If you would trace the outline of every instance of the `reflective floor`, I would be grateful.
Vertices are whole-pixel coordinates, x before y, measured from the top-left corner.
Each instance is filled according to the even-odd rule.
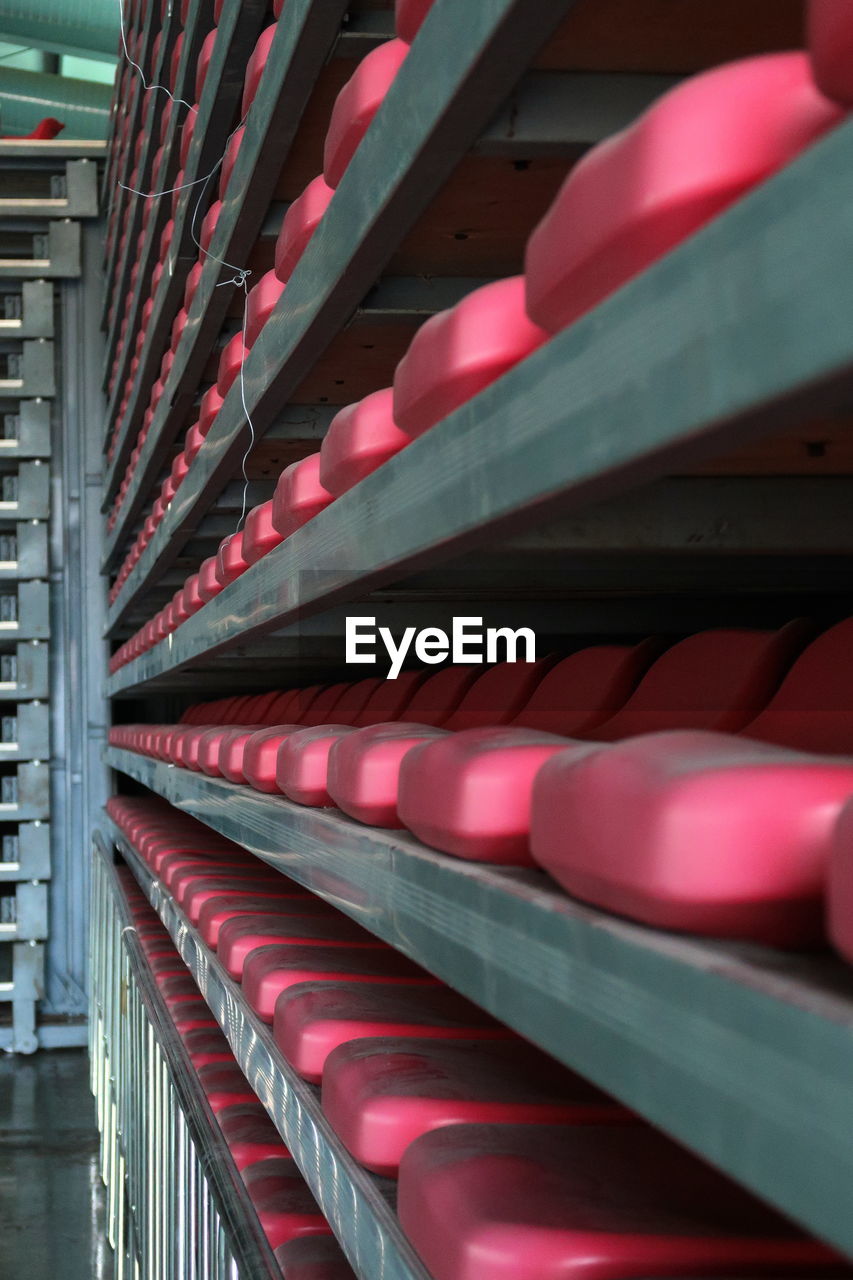
[[[103,1235],[103,1189],[98,1170],[98,1147],[93,1100],[89,1092],[87,1059],[83,1050],[56,1050],[28,1056],[0,1056],[0,1276],[7,1280],[111,1280],[113,1273],[112,1254]]]

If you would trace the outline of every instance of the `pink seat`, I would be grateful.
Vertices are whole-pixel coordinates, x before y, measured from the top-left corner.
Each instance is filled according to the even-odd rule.
[[[849,107],[853,106],[853,9],[847,0],[808,0],[808,41],[816,84],[825,95]]]
[[[277,889],[271,886],[269,890],[259,891],[254,894],[224,894],[207,900],[201,908],[197,925],[198,931],[207,945],[216,949],[220,929],[224,923],[237,915],[255,915],[268,912],[272,914],[279,912],[287,913],[297,908],[301,910],[301,903],[309,899],[308,891],[282,877],[282,886]]]
[[[188,112],[181,128],[179,158],[181,173],[176,179],[174,185],[178,188],[181,184],[183,172],[186,166],[198,116],[197,109],[192,109]]]
[[[853,756],[853,670],[849,662],[853,618],[825,632],[804,651],[764,710],[741,729],[741,736],[667,732],[635,738],[613,747],[558,754],[543,767],[534,784],[530,846],[535,859],[572,893],[598,905],[653,925],[788,946],[808,945],[822,940],[822,899],[834,824],[846,797],[853,793],[853,762],[838,755]]]
[[[312,1082],[320,1082],[328,1055],[342,1044],[377,1036],[407,1036],[420,1039],[500,1040],[511,1038],[511,1032],[451,989],[440,984],[415,988],[376,983],[321,982],[301,984],[282,993],[276,1003],[273,1027],[274,1038],[290,1065],[302,1076]]]
[[[321,174],[309,183],[303,192],[288,208],[275,246],[275,273],[281,284],[286,284],[323,217],[334,194],[333,189],[326,184]]]
[[[243,94],[241,104],[241,118],[245,117],[256,96],[277,29],[277,24],[273,23],[264,29],[258,39],[246,65]]]
[[[278,752],[276,766],[276,782],[279,790],[290,799],[303,805],[328,806],[333,804],[327,789],[329,757],[333,744],[346,734],[368,725],[385,723],[399,719],[424,680],[426,672],[421,669],[402,673],[396,680],[376,680],[373,691],[360,712],[351,721],[300,729],[287,736]]]
[[[273,269],[264,274],[259,281],[249,292],[246,305],[245,343],[247,348],[252,347],[284,292],[284,287]]]
[[[334,1236],[319,1236],[306,1236],[286,1242],[273,1252],[287,1280],[357,1280]]]
[[[829,859],[827,890],[827,930],[832,944],[846,960],[853,961],[853,869],[853,794],[844,806],[834,826]]]
[[[186,434],[184,445],[184,456],[190,466],[200,451],[205,437],[201,432],[197,421]]]
[[[198,57],[195,84],[195,92],[196,102],[200,101],[212,58],[217,35],[217,29],[215,26],[207,35],[202,44]]]
[[[184,310],[189,313],[200,283],[203,271],[203,261],[197,261],[190,270],[188,274],[185,286],[183,301]]]
[[[224,402],[224,399],[215,386],[210,387],[201,399],[198,422],[198,427],[202,437],[206,437]]]
[[[225,397],[241,373],[246,358],[248,354],[248,348],[244,345],[242,332],[238,331],[230,340],[223,349],[219,361],[216,388],[220,396]]]
[[[778,632],[710,631],[687,638],[658,658],[632,693],[655,651],[646,644],[633,651],[607,647],[582,651],[563,661],[543,681],[528,704],[507,729],[486,728],[448,736],[415,749],[405,759],[401,768],[398,812],[402,823],[427,844],[462,858],[520,865],[533,863],[529,847],[531,795],[535,779],[544,762],[569,747],[571,737],[612,741],[634,734],[668,727],[738,729],[770,698],[806,637],[804,626],[796,622]],[[433,796],[442,795],[442,806],[435,806]]]
[[[338,95],[333,108],[324,146],[324,178],[329,187],[336,188],[388,92],[408,52],[408,44],[401,40],[395,39],[384,43],[365,56]]]
[[[250,868],[224,876],[190,876],[174,894],[191,923],[198,924],[202,907],[208,902],[226,896],[231,900],[247,897],[255,898],[278,897],[286,884],[271,868],[265,873]]]
[[[218,187],[218,194],[220,199],[224,199],[239,153],[245,133],[245,126],[241,126],[232,133],[227,146],[220,171]]]
[[[215,571],[217,579],[223,588],[230,585],[250,567],[243,555],[243,531],[231,535],[223,540],[216,558],[216,567]]]
[[[265,965],[291,953],[293,948],[316,947],[328,952],[331,948],[385,950],[387,945],[321,900],[314,898],[299,904],[288,914],[267,915],[262,913],[235,915],[221,925],[217,941],[217,955],[230,976],[242,980],[247,961],[256,959],[255,980],[259,992],[263,985]]]
[[[329,759],[327,789],[337,807],[363,822],[385,827],[400,826],[397,805],[400,769],[404,756],[415,746],[441,735],[443,730],[456,731],[489,724],[500,725],[512,721],[553,664],[553,658],[533,663],[501,664],[488,670],[473,683],[450,716],[438,721],[424,717],[415,721],[421,699],[417,694],[407,711],[408,720],[371,726],[342,737],[334,743]],[[419,694],[429,696],[429,680]]]
[[[278,790],[277,775],[277,763],[280,747],[290,734],[299,730],[326,723],[327,715],[318,722],[317,717],[327,704],[345,724],[357,718],[379,683],[375,677],[348,685],[331,687],[310,707],[310,714],[303,715],[302,724],[283,722],[260,731],[244,744],[241,765],[243,778],[258,789],[273,792]]]
[[[246,747],[255,733],[262,731],[254,724],[241,724],[223,728],[218,740],[218,750],[211,756],[219,775],[233,782],[243,782],[243,761]],[[294,690],[280,696],[259,717],[259,723],[266,729],[288,723],[293,719],[298,720],[306,708],[305,695],[311,692],[307,690]]]
[[[553,333],[571,323],[785,165],[842,119],[841,109],[817,91],[807,55],[796,52],[754,58],[720,67],[689,79],[659,98],[633,125],[593,148],[572,170],[550,208],[528,241],[526,258],[527,306],[531,319]]]
[[[222,208],[222,200],[216,200],[210,207],[202,222],[199,238],[200,247],[204,252],[209,252]]]
[[[422,1134],[452,1124],[592,1124],[634,1118],[611,1099],[566,1068],[520,1039],[491,1043],[388,1039],[355,1041],[341,1045],[328,1057],[323,1074],[322,1106],[327,1119],[349,1152],[363,1165],[382,1176],[396,1177],[404,1150]]]
[[[202,608],[204,603],[199,592],[199,576],[197,573],[191,575],[186,581],[183,591],[183,606],[187,616],[191,616]]]
[[[336,498],[380,466],[410,442],[410,438],[394,422],[392,411],[393,392],[390,387],[371,394],[339,411],[333,419],[323,440],[320,451],[319,478],[321,486]]]
[[[227,1041],[221,1031],[205,1028],[201,1028],[184,1033],[183,1042],[192,1063],[196,1070],[203,1066],[218,1063],[233,1061],[233,1055]]]
[[[435,0],[395,0],[395,23],[397,35],[409,44],[413,41]]]
[[[218,1024],[210,1010],[203,1000],[199,999],[198,1001],[188,1002],[183,1004],[171,1011],[172,1020],[179,1033],[183,1035],[190,1031],[202,1028],[218,1028]]]
[[[276,778],[276,763],[279,746],[285,735],[294,729],[310,724],[328,722],[338,702],[351,686],[342,683],[321,688],[313,686],[314,696],[298,715],[292,713],[290,718],[261,731],[253,733],[243,745],[241,759],[223,761],[222,766],[230,780],[246,782],[257,790],[274,793],[277,789]]]
[[[561,1126],[546,1130],[525,1126],[456,1125],[423,1136],[406,1151],[400,1167],[398,1210],[401,1227],[435,1280],[603,1280],[666,1275],[794,1275],[830,1273],[842,1264],[838,1254],[809,1237],[708,1165],[647,1126]]]
[[[213,1063],[198,1069],[197,1076],[210,1107],[215,1115],[227,1108],[238,1104],[257,1103],[257,1098],[250,1086],[238,1064],[235,1061],[231,1063]]]
[[[260,1103],[256,1100],[237,1103],[220,1110],[216,1118],[237,1169],[241,1171],[262,1161],[289,1158],[289,1153],[273,1123]]]
[[[287,944],[261,947],[249,954],[245,960],[241,982],[245,997],[252,1008],[265,1021],[272,1024],[277,1000],[281,993],[306,982],[378,983],[411,987],[434,986],[439,981],[389,946],[335,946]]]
[[[272,512],[273,504],[270,500],[252,509],[247,516],[243,531],[242,554],[247,566],[256,563],[284,540],[272,524]]]
[[[328,1225],[294,1161],[290,1159],[264,1159],[243,1170],[242,1177],[262,1228],[273,1250],[299,1236],[332,1233]]]
[[[316,453],[291,464],[283,471],[277,483],[273,499],[272,518],[274,528],[285,538],[310,521],[332,502],[333,497],[322,485],[319,478],[320,454]]]
[[[530,320],[525,311],[525,280],[517,275],[476,289],[453,307],[437,314],[420,327],[396,369],[393,387],[393,410],[395,423],[410,436],[420,435],[483,390],[544,342],[549,335]]]

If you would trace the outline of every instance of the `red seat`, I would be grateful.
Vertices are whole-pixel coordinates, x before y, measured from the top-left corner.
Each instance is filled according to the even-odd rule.
[[[292,912],[272,914],[236,914],[222,923],[217,940],[217,955],[232,979],[242,980],[247,961],[269,956],[272,960],[289,955],[294,947],[301,949],[314,947],[327,951],[338,947],[352,952],[355,948],[385,950],[387,945],[320,899],[314,898],[294,906]],[[263,966],[254,970],[258,1003],[263,1003],[264,971]]]
[[[249,292],[246,304],[245,343],[247,348],[251,348],[254,344],[282,295],[285,287],[278,278],[274,269],[265,273],[260,280]]]
[[[202,1028],[217,1028],[218,1024],[210,1010],[203,1000],[199,999],[198,1001],[186,1002],[171,1011],[172,1020],[179,1033],[183,1035],[190,1031]]]
[[[245,126],[241,126],[233,132],[229,140],[223,159],[219,177],[218,192],[220,199],[224,199],[237,159],[245,133]]]
[[[334,743],[329,759],[327,789],[334,803],[348,814],[372,825],[392,827],[400,826],[397,805],[400,767],[405,756],[413,747],[441,735],[442,729],[455,731],[490,724],[506,724],[513,720],[553,663],[553,658],[534,663],[500,664],[481,675],[466,691],[452,714],[438,721],[425,717],[415,720],[421,698],[416,695],[407,711],[408,720],[370,726],[344,736]],[[429,680],[419,692],[429,697]]]
[[[492,283],[473,291],[451,309],[438,313],[421,326],[396,369],[393,387],[393,414],[397,425],[410,436],[420,435],[484,389],[549,338],[547,333],[529,320],[525,311],[525,280],[521,275]]]
[[[211,556],[202,562],[199,571],[199,593],[202,599],[206,604],[224,589],[216,576],[216,556]]]
[[[408,44],[401,40],[395,39],[384,43],[365,56],[338,95],[333,108],[324,146],[324,178],[329,187],[336,188],[388,92],[408,51]]]
[[[188,315],[200,283],[203,271],[203,261],[197,261],[189,271],[186,282],[183,299],[183,307]]]
[[[631,692],[655,651],[646,645],[635,651],[606,648],[586,650],[567,659],[551,672],[510,727],[474,730],[422,745],[407,756],[401,768],[398,810],[401,822],[426,843],[461,858],[522,865],[533,863],[529,847],[531,795],[535,779],[544,762],[569,747],[571,737],[613,741],[633,734],[674,727],[737,730],[769,700],[806,637],[804,626],[796,622],[778,632],[712,631],[690,637],[663,653]],[[442,795],[442,806],[435,806],[433,796]]]
[[[232,871],[224,875],[189,873],[179,874],[174,892],[184,912],[192,924],[198,924],[202,908],[207,902],[228,895],[229,901],[247,897],[257,898],[278,897],[283,891],[287,894],[287,881],[283,881],[272,868],[268,868],[265,872],[249,867]]]
[[[282,877],[281,887],[277,889],[271,887],[269,891],[243,895],[225,894],[207,900],[203,905],[199,914],[198,931],[207,945],[215,949],[218,941],[219,931],[224,923],[236,914],[255,915],[266,912],[274,913],[279,910],[286,913],[309,897],[308,891]]]
[[[397,35],[409,44],[413,41],[435,0],[395,0],[395,23]]]
[[[312,1082],[320,1082],[328,1055],[341,1044],[379,1036],[406,1036],[423,1039],[500,1040],[510,1038],[512,1033],[450,988],[440,984],[415,988],[378,983],[318,982],[301,984],[283,992],[276,1002],[273,1029],[274,1038],[287,1060],[297,1073]]]
[[[400,718],[427,675],[422,669],[402,673],[396,680],[376,681],[373,691],[360,713],[349,721],[300,729],[287,736],[278,752],[276,764],[276,781],[278,789],[290,799],[303,805],[326,806],[333,804],[327,789],[329,756],[334,743],[347,734],[367,725],[386,723]]]
[[[730,64],[689,79],[662,96],[634,124],[593,148],[572,170],[550,208],[530,238],[526,255],[527,307],[532,320],[553,333],[574,321],[786,164],[842,119],[841,109],[817,92],[807,55],[795,52],[761,57]]]
[[[207,435],[224,402],[223,398],[214,384],[202,397],[199,410],[198,426],[203,438]]]
[[[846,797],[853,794],[853,762],[844,758],[853,755],[853,669],[849,663],[853,618],[827,631],[805,650],[763,712],[741,727],[740,737],[712,733],[664,732],[635,738],[616,746],[559,753],[543,767],[534,784],[530,845],[535,859],[572,893],[599,906],[660,927],[795,946],[817,943],[823,936],[823,894],[834,824]]]
[[[281,284],[286,284],[324,215],[334,194],[333,189],[326,184],[321,174],[309,183],[303,192],[289,207],[283,221],[275,246],[275,273]]]
[[[195,92],[196,102],[200,101],[209,70],[217,35],[217,29],[215,26],[207,35],[202,44],[198,57],[195,84]]]
[[[216,558],[216,577],[223,588],[232,584],[249,566],[242,553],[243,541],[243,531],[228,536],[223,540]]]
[[[524,1126],[455,1125],[422,1137],[405,1152],[400,1168],[398,1211],[401,1226],[435,1280],[606,1280],[657,1275],[794,1275],[830,1273],[842,1264],[838,1254],[808,1236],[711,1167],[647,1126],[561,1126],[546,1130]]]
[[[808,41],[816,83],[825,95],[849,107],[853,106],[853,9],[848,0],[808,0]]]
[[[244,782],[242,770],[245,749],[254,734],[260,731],[256,725],[242,724],[220,728],[217,752],[209,757],[219,775],[235,782]],[[276,698],[272,705],[259,716],[259,722],[265,729],[287,723],[293,718],[298,720],[307,707],[306,695],[311,696],[312,690],[293,690]]]
[[[827,930],[833,946],[849,961],[853,961],[853,869],[853,793],[851,799],[844,806],[834,826],[829,859],[827,891]]]
[[[205,1065],[233,1061],[233,1055],[227,1041],[221,1031],[207,1028],[201,1028],[184,1033],[183,1042],[192,1063],[196,1070]]]
[[[248,353],[248,348],[244,345],[242,332],[238,330],[222,350],[219,361],[216,388],[220,396],[224,398],[240,375]]]
[[[175,188],[180,187],[186,166],[198,116],[198,110],[196,106],[188,112],[181,128],[179,155],[181,174],[175,179]]]
[[[349,1152],[362,1164],[377,1174],[395,1178],[405,1149],[422,1134],[452,1124],[590,1124],[634,1119],[610,1098],[566,1068],[520,1039],[491,1043],[386,1039],[348,1042],[335,1050],[327,1060],[323,1075],[322,1106],[327,1119]]]
[[[255,98],[260,85],[261,79],[269,57],[272,45],[277,29],[278,24],[274,23],[264,29],[258,39],[246,65],[243,94],[241,104],[241,118],[245,117]]]
[[[312,1234],[330,1234],[331,1230],[296,1165],[292,1159],[279,1158],[262,1160],[244,1169],[242,1175],[250,1198],[271,1248],[275,1249],[297,1237]]]
[[[357,1280],[336,1240],[331,1236],[304,1236],[281,1245],[273,1252],[287,1280]]]
[[[212,1111],[216,1114],[234,1105],[257,1102],[258,1099],[235,1060],[231,1063],[212,1063],[198,1069],[197,1076]]]
[[[346,683],[323,687],[315,686],[305,692],[306,698],[297,711],[291,712],[289,718],[250,735],[233,754],[231,750],[219,760],[225,776],[234,782],[245,781],[258,790],[272,792],[276,790],[275,772],[278,749],[283,736],[293,728],[310,724],[327,722],[339,701],[350,687]]]
[[[272,1023],[277,999],[285,991],[289,991],[304,982],[377,983],[418,987],[435,985],[438,980],[388,946],[333,946],[288,944],[255,949],[245,960],[241,983],[245,997],[256,1013],[266,1022]]]
[[[284,539],[310,521],[332,502],[332,496],[324,487],[319,480],[320,454],[314,453],[288,466],[279,477],[273,499],[272,518],[273,526]]]
[[[241,1171],[262,1161],[289,1158],[289,1153],[273,1123],[258,1100],[232,1104],[220,1110],[216,1118],[237,1169]]]
[[[200,247],[205,252],[209,252],[222,208],[222,200],[216,200],[210,207],[202,222],[199,238]]]
[[[272,521],[272,512],[273,504],[270,500],[252,509],[247,515],[243,531],[242,554],[247,565],[253,564],[262,558],[284,540],[275,528]]]
[[[392,411],[393,389],[387,388],[371,394],[339,411],[332,420],[321,445],[319,467],[319,480],[322,487],[336,498],[380,466],[410,442],[410,437],[395,424]]]

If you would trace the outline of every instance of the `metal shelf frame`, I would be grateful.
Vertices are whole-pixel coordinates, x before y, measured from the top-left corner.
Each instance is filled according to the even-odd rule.
[[[404,1237],[393,1209],[395,1185],[368,1173],[347,1152],[321,1112],[319,1090],[300,1079],[284,1061],[267,1026],[247,1007],[238,985],[225,972],[170,896],[112,820],[105,816],[105,826],[142,889],[169,932],[213,1014],[221,1026],[248,1081],[272,1119],[358,1276],[365,1280],[430,1280],[427,1273]]]
[[[776,952],[746,944],[715,943],[647,929],[583,906],[556,889],[544,874],[479,866],[434,852],[404,833],[365,827],[334,810],[309,808],[109,747],[106,762],[307,887],[518,1031],[841,1250],[853,1253],[853,1220],[848,1212],[853,1153],[848,1138],[853,1106],[853,972],[834,958]]]
[[[121,669],[108,682],[113,694],[342,601],[353,600],[416,567],[446,561],[477,545],[556,515],[563,516],[690,464],[796,425],[802,418],[845,409],[853,369],[853,231],[842,212],[853,193],[853,124],[847,124],[575,325],[558,335],[473,400],[417,440],[287,539],[158,646]],[[133,601],[172,564],[231,469],[232,454],[244,439],[242,418],[231,392],[189,474],[108,616],[108,632],[115,630]],[[280,308],[263,331],[246,365],[247,397],[253,406],[271,398],[263,382],[274,356],[287,361],[288,316]],[[325,237],[321,226],[281,301],[292,307],[321,293],[319,274],[342,233]],[[747,296],[738,286],[742,278],[752,281]]]

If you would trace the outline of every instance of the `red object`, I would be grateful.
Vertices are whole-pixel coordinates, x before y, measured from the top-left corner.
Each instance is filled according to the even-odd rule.
[[[195,92],[196,102],[200,101],[208,73],[217,36],[217,27],[214,27],[204,39],[198,58],[195,83]]]
[[[245,126],[241,126],[232,133],[225,152],[219,177],[218,192],[220,198],[224,198],[232,174],[234,169],[245,132]]]
[[[843,808],[833,829],[828,871],[827,898],[827,928],[832,944],[849,962],[853,962],[853,794],[851,800]]]
[[[183,605],[185,611],[189,617],[203,607],[204,603],[199,591],[199,574],[193,574],[186,581],[183,591],[184,598]]]
[[[293,1160],[280,1158],[263,1160],[244,1169],[242,1176],[261,1225],[272,1249],[298,1237],[309,1234],[331,1234],[331,1230]]]
[[[276,1259],[288,1280],[357,1280],[335,1238],[324,1235],[297,1238],[283,1244],[274,1251]]]
[[[414,720],[418,702],[417,696],[408,709],[406,721],[378,724],[341,737],[334,745],[330,754],[327,785],[330,796],[339,807],[352,816],[373,825],[395,827],[400,825],[397,807],[400,767],[405,756],[414,746],[439,736],[442,732],[433,722]],[[503,663],[488,670],[471,685],[451,716],[444,721],[444,730],[457,730],[510,723],[525,704],[552,664],[552,658],[533,663]]]
[[[289,1158],[289,1153],[275,1127],[259,1101],[248,1101],[232,1105],[220,1110],[216,1118],[237,1169],[242,1171],[259,1162],[274,1159]]]
[[[210,207],[202,222],[201,231],[199,238],[200,247],[203,251],[208,252],[213,239],[218,221],[222,208],[222,200],[217,200]]]
[[[319,478],[321,485],[333,496],[338,497],[380,466],[410,442],[410,437],[396,425],[393,415],[393,389],[387,388],[371,394],[339,411],[333,419],[323,440],[320,451]]]
[[[219,392],[215,385],[210,387],[201,400],[197,425],[203,439],[207,435],[224,402],[224,398]]]
[[[225,539],[221,545],[216,560],[216,577],[222,587],[227,587],[237,579],[249,566],[242,554],[243,535],[242,531]]]
[[[267,272],[249,292],[246,305],[245,341],[247,348],[251,348],[254,344],[282,295],[285,287],[278,278],[274,269]]]
[[[256,96],[268,59],[277,28],[277,24],[273,23],[262,32],[258,39],[246,66],[242,99],[241,104],[241,118],[245,117]]]
[[[212,556],[207,558],[200,567],[198,581],[198,592],[205,604],[220,593],[223,588],[216,575],[216,562],[217,558]]]
[[[184,32],[180,31],[177,36],[173,48],[170,61],[169,82],[172,92],[176,91],[179,70],[184,40]]]
[[[329,686],[313,703],[302,719],[302,724],[282,721],[258,732],[246,742],[243,751],[242,772],[246,780],[258,790],[275,793],[279,790],[277,777],[278,757],[282,745],[291,734],[302,729],[330,723],[332,714],[342,726],[351,723],[360,715],[377,684],[376,679],[368,679],[351,685]]]
[[[427,1039],[500,1040],[510,1038],[512,1034],[483,1011],[444,985],[424,986],[416,989],[380,983],[319,982],[301,984],[282,993],[276,1003],[273,1028],[274,1037],[285,1057],[298,1074],[313,1082],[320,1082],[328,1055],[340,1045],[375,1036],[406,1036]]]
[[[293,906],[306,899],[307,893],[291,882],[284,880],[279,891],[272,886],[268,892],[242,896],[238,902],[232,896],[224,895],[208,900],[203,906],[199,915],[198,930],[207,945],[216,948],[221,926],[236,914],[255,915],[265,912],[273,912],[279,909],[284,912],[289,912]]]
[[[282,541],[282,536],[275,528],[272,522],[272,499],[250,510],[247,516],[243,533],[242,554],[247,565],[251,565],[264,556]]]
[[[600,906],[657,926],[796,947],[822,940],[822,899],[835,822],[846,797],[853,793],[853,766],[848,758],[853,752],[853,673],[849,661],[853,619],[823,634],[805,650],[763,712],[746,724],[738,737],[702,732],[663,732],[595,750],[561,752],[545,765],[534,783],[531,832],[532,855],[568,891]]]
[[[324,178],[329,187],[335,188],[340,182],[346,169],[385,98],[408,52],[409,45],[402,40],[396,39],[384,43],[365,56],[338,95],[333,108],[324,146]]]
[[[203,263],[200,259],[193,266],[188,274],[185,286],[183,301],[183,310],[188,314],[190,310],[198,288],[203,272]]]
[[[476,289],[455,306],[432,317],[418,331],[396,370],[393,388],[393,410],[395,422],[408,435],[417,436],[460,407],[547,340],[548,334],[528,319],[525,310],[525,280],[517,275]]]
[[[452,1126],[422,1137],[405,1152],[400,1169],[398,1210],[401,1226],[435,1280],[608,1280],[656,1275],[798,1275],[839,1270],[842,1259],[826,1246],[809,1237],[711,1167],[647,1126],[560,1126],[547,1130],[530,1126]]]
[[[55,137],[67,126],[53,117],[44,117],[28,135],[2,135],[7,138],[14,139],[50,140]]]
[[[237,331],[223,349],[219,361],[216,388],[220,396],[224,398],[240,375],[246,358],[248,354],[248,348],[244,346],[242,332]]]
[[[257,1098],[236,1061],[231,1063],[217,1063],[209,1064],[198,1069],[197,1076],[211,1109],[215,1115],[225,1109],[237,1104],[257,1102]]]
[[[806,633],[799,623],[776,632],[710,631],[688,638],[662,654],[633,691],[655,650],[645,646],[633,652],[601,647],[572,655],[551,672],[510,727],[473,730],[424,745],[407,755],[401,770],[398,812],[404,825],[430,845],[463,858],[523,865],[532,864],[529,846],[531,793],[538,771],[547,760],[571,746],[571,737],[611,741],[664,728],[739,729],[768,701],[802,645]],[[442,795],[442,806],[430,805],[427,796]],[[579,757],[589,748],[576,744]]]
[[[489,1044],[385,1039],[346,1043],[329,1055],[323,1074],[322,1107],[328,1121],[353,1157],[370,1170],[384,1176],[395,1177],[405,1148],[423,1134],[450,1124],[591,1124],[635,1119],[613,1100],[563,1066],[519,1039]]]
[[[273,499],[272,516],[273,527],[285,538],[310,521],[332,502],[332,495],[324,488],[319,479],[320,456],[318,452],[288,466],[278,480]]]
[[[407,43],[411,43],[414,39],[432,5],[435,0],[395,0],[395,22],[397,35]]]
[[[842,110],[816,90],[808,57],[803,53],[784,53],[732,63],[687,80],[658,99],[633,125],[590,150],[572,170],[546,215],[530,237],[526,255],[527,307],[532,320],[553,333],[564,328],[665,254],[791,160],[841,120]]]
[[[816,84],[825,95],[849,107],[853,105],[853,9],[848,0],[808,0],[808,41]]]
[[[335,193],[321,175],[311,181],[299,197],[291,204],[286,213],[277,240],[275,250],[275,273],[281,284],[286,284],[323,217]]]
[[[236,914],[221,924],[217,940],[217,955],[231,977],[241,981],[248,961],[257,961],[252,978],[258,1003],[262,1004],[266,964],[280,957],[290,955],[293,948],[317,947],[327,951],[337,947],[352,951],[355,947],[385,950],[387,945],[318,898],[297,905],[288,913],[279,912],[274,915],[259,913]]]
[[[175,181],[175,187],[180,188],[183,178],[183,174],[188,160],[190,148],[198,116],[198,109],[195,105],[188,112],[181,128],[181,133],[179,153],[180,173]]]
[[[334,946],[289,944],[263,947],[252,952],[245,960],[241,982],[246,999],[257,1014],[267,1022],[272,1023],[277,999],[281,994],[305,982],[379,983],[419,987],[436,985],[437,980],[389,946]]]

